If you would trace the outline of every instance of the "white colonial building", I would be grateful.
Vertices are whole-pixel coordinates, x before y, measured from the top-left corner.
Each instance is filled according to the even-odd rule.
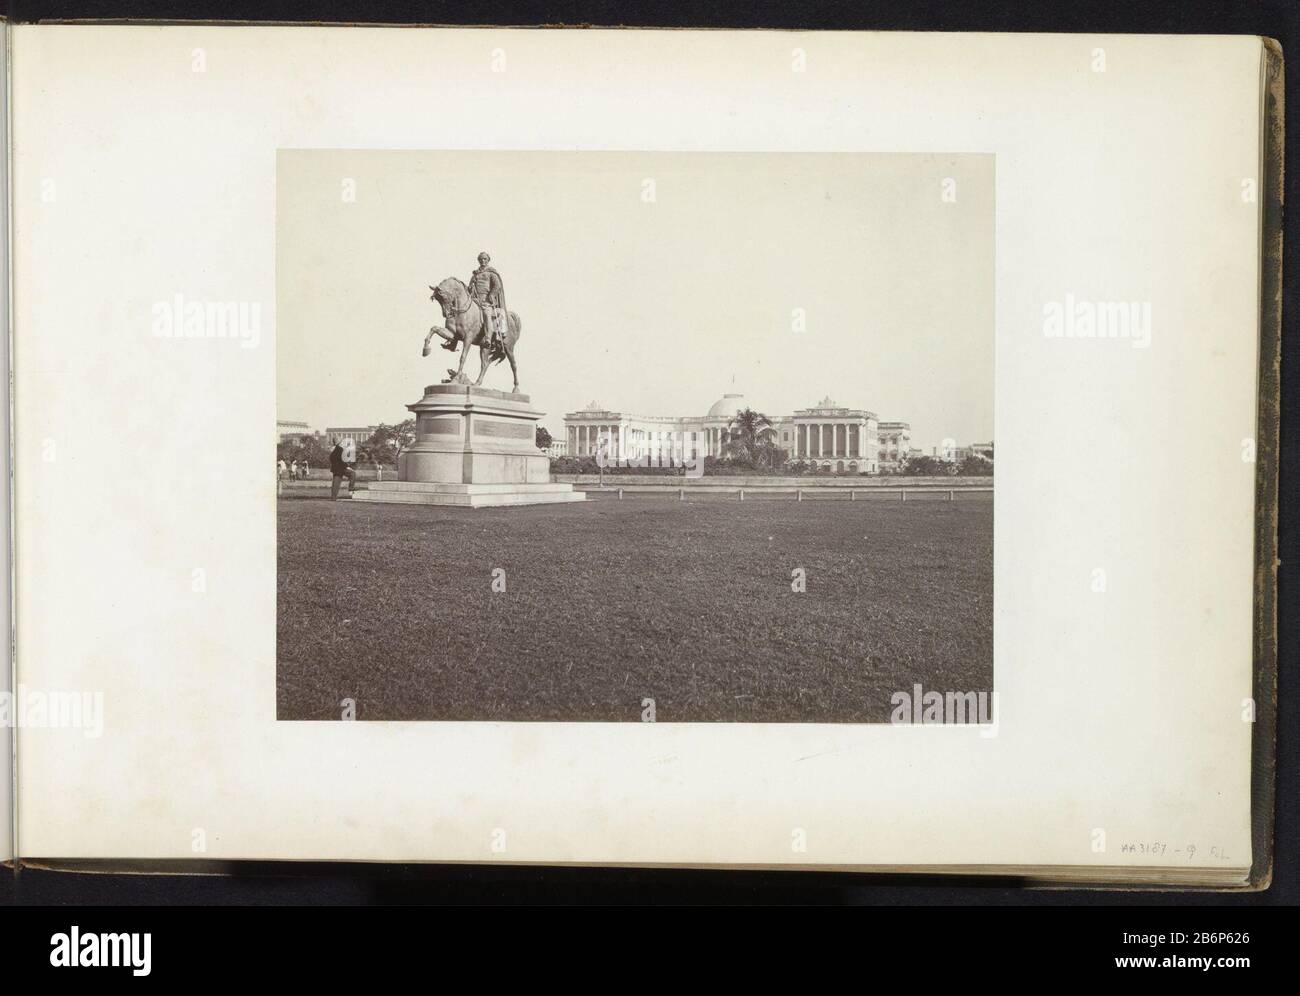
[[[645,416],[610,410],[594,401],[581,411],[565,415],[565,448],[572,457],[595,456],[603,449],[610,465],[625,461],[664,465],[692,462],[708,457],[721,457],[733,418],[748,406],[742,394],[728,392],[701,416]],[[771,418],[778,446],[787,452],[790,461],[816,465],[820,470],[870,474],[880,473],[883,454],[878,417],[869,410],[839,406],[827,397],[815,406]],[[884,423],[902,428],[902,436],[895,439],[893,453],[906,453],[911,434],[906,422]]]
[[[793,446],[789,448],[790,460],[813,464],[825,471],[871,474],[879,473],[878,420],[874,412],[840,406],[827,396],[814,407],[796,411],[791,418],[788,428]],[[780,431],[783,437],[788,427],[782,424]]]
[[[878,428],[879,446],[879,459],[882,472],[887,473],[897,471],[911,454],[910,423],[898,421],[879,422]]]
[[[298,420],[282,419],[277,419],[276,426],[276,433],[277,443],[284,440],[288,437],[298,437],[310,435],[311,431],[307,422]]]
[[[346,427],[326,427],[325,436],[331,446],[350,441],[357,445],[365,443],[379,426],[370,426]]]

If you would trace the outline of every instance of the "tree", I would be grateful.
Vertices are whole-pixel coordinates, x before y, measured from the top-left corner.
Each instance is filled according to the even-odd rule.
[[[289,463],[296,460],[319,467],[328,462],[328,449],[319,435],[311,434],[296,434],[284,437],[277,445],[277,458]]]
[[[951,464],[929,455],[916,455],[908,458],[904,472],[911,476],[945,476],[951,473]]]
[[[538,448],[543,450],[548,449],[551,445],[553,440],[551,435],[545,427],[538,425],[536,429],[535,443]]]
[[[368,439],[359,448],[359,458],[378,464],[391,463],[396,465],[398,456],[414,444],[416,436],[416,424],[414,418],[410,418],[395,425],[383,424],[378,425]]]
[[[728,425],[727,436],[722,452],[723,457],[736,463],[751,468],[775,467],[784,462],[785,454],[776,444],[776,432],[769,417],[747,407],[735,415]]]

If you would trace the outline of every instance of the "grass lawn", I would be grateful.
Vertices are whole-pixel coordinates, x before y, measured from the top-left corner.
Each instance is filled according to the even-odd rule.
[[[361,720],[641,721],[642,698],[654,698],[657,721],[887,722],[891,695],[919,683],[928,691],[992,691],[993,511],[991,496],[907,503],[649,498],[499,509],[464,509],[355,503],[303,496],[281,498],[278,511],[278,716],[282,719],[339,719],[342,699],[353,698]],[[791,591],[791,571],[806,570],[807,592]],[[505,570],[506,592],[492,592],[493,569]]]

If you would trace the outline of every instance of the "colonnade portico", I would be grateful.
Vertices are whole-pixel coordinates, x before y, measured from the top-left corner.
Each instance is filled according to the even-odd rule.
[[[816,407],[796,411],[793,416],[794,432],[791,459],[806,462],[835,461],[832,468],[854,470],[866,473],[877,473],[879,457],[878,418],[873,411],[838,406],[831,398],[824,398]]]
[[[632,459],[650,454],[672,455],[674,459],[691,459],[697,456],[720,456],[728,438],[727,430],[720,426],[697,425],[685,428],[644,427],[635,416],[606,420],[573,422],[576,416],[567,416],[566,434],[567,452],[575,456],[596,455],[603,442],[609,459]]]
[[[815,421],[811,422],[796,422],[795,448],[791,455],[793,459],[850,457],[860,459],[868,457],[867,439],[869,434],[860,422]]]

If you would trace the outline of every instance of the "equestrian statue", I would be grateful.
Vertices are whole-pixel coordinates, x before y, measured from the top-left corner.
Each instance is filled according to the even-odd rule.
[[[454,352],[459,344],[463,344],[458,369],[448,371],[449,376],[443,383],[470,384],[464,369],[470,346],[478,346],[481,368],[474,386],[481,386],[489,367],[503,359],[508,360],[514,377],[514,393],[520,392],[514,352],[520,333],[521,324],[518,315],[506,309],[503,282],[497,270],[489,265],[490,257],[485,251],[478,255],[478,266],[467,283],[450,276],[436,286],[430,285],[432,299],[441,309],[446,327],[432,326],[425,339],[422,355],[429,356],[431,339],[435,334],[444,339],[442,347]]]

